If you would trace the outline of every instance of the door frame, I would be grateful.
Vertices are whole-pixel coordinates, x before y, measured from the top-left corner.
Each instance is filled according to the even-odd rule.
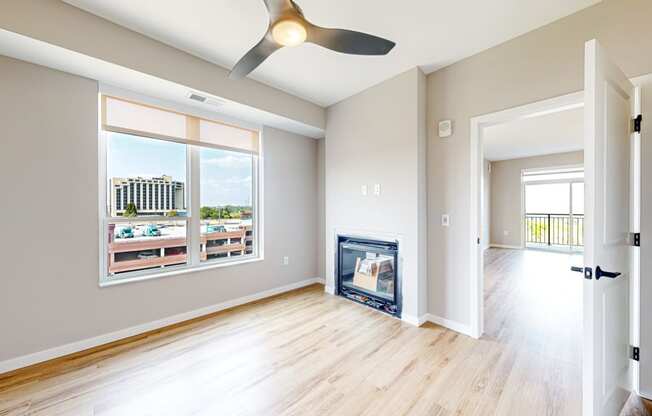
[[[584,92],[580,91],[512,108],[471,118],[470,123],[470,177],[471,181],[470,192],[470,218],[469,252],[470,264],[470,335],[475,338],[480,338],[484,332],[484,290],[483,253],[481,241],[482,229],[482,209],[481,190],[484,154],[482,142],[482,135],[485,128],[524,119],[580,108],[584,107]]]

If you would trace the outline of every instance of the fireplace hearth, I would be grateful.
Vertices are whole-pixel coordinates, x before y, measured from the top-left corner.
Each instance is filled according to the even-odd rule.
[[[368,306],[397,317],[401,317],[401,290],[398,269],[398,242],[394,242],[346,236],[338,236],[337,259],[336,263],[337,289],[337,294],[351,300]]]

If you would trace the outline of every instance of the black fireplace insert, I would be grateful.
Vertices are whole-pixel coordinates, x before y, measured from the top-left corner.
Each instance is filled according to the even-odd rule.
[[[357,302],[361,303],[397,317],[401,317],[401,288],[398,270],[398,242],[392,242],[342,236],[338,236],[337,278],[337,294]]]

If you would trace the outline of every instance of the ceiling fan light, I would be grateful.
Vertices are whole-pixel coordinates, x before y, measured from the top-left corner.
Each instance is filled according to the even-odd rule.
[[[272,27],[272,38],[278,43],[284,46],[297,46],[305,42],[307,37],[307,32],[305,27],[299,22],[295,20],[281,20]]]

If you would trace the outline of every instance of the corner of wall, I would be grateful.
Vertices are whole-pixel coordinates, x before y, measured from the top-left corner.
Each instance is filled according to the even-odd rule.
[[[418,256],[419,266],[418,270],[419,288],[419,316],[423,315],[427,313],[429,300],[428,291],[428,204],[427,144],[428,135],[427,122],[427,81],[426,76],[421,69],[417,67],[417,131],[418,189],[418,209],[417,213],[418,219],[417,229],[418,235]]]

